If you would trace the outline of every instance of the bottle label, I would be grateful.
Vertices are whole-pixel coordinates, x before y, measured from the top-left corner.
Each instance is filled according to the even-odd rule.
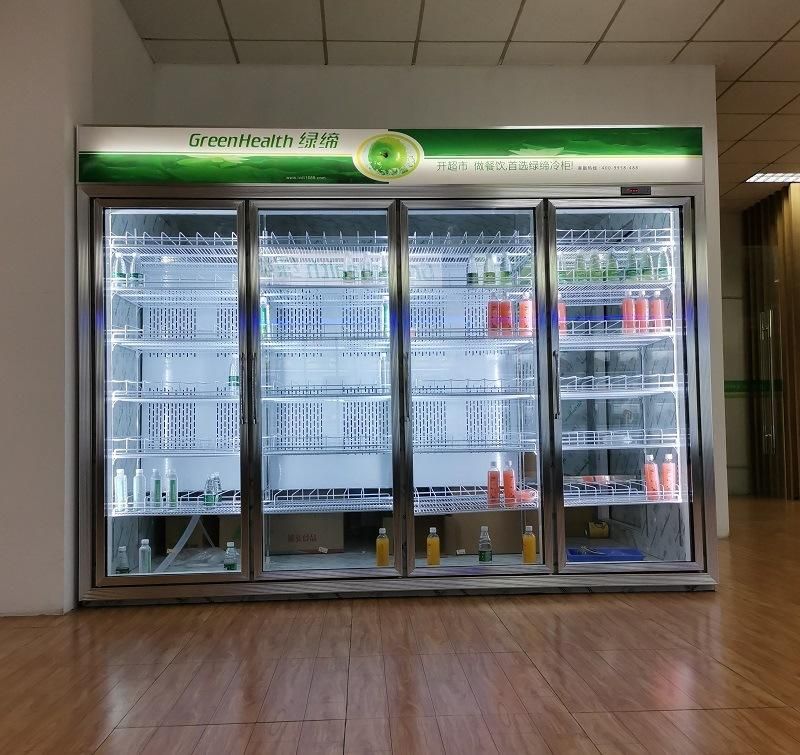
[[[487,563],[492,561],[492,549],[486,550],[479,550],[479,563]]]

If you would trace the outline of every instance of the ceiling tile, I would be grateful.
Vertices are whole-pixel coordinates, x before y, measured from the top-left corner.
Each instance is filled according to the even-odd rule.
[[[779,112],[783,114],[800,114],[800,97],[796,97],[793,101],[789,103],[783,108]]]
[[[768,42],[690,42],[677,58],[675,63],[696,64],[716,64],[716,74],[718,79],[727,80],[735,80],[770,46]]]
[[[800,148],[795,148],[790,152],[769,164],[764,171],[777,172],[796,172],[800,173]]]
[[[784,39],[788,41],[800,41],[800,23],[793,28],[785,35]]]
[[[589,63],[596,64],[625,65],[635,65],[664,64],[669,63],[683,46],[682,42],[603,42],[598,47]]]
[[[777,159],[791,150],[794,144],[799,142],[773,141],[761,141],[743,140],[736,143],[719,157],[720,164],[727,163],[758,163],[762,166]]]
[[[515,31],[514,40],[521,41],[595,41],[599,39],[619,5],[619,0],[527,0]]]
[[[719,163],[719,177],[720,183],[733,181],[740,182],[745,180],[766,166],[764,162],[752,162],[750,163]]]
[[[154,62],[159,63],[196,63],[200,64],[235,63],[235,59],[231,45],[229,41],[164,40],[145,40],[144,44]]]
[[[725,194],[723,201],[727,206],[734,206],[739,209],[744,209],[754,204],[770,194],[780,190],[781,184],[757,183],[743,183],[736,186]]]
[[[718,139],[736,141],[744,136],[766,119],[765,115],[757,114],[718,114],[717,119],[717,133]]]
[[[504,46],[502,43],[483,42],[479,43],[441,42],[420,42],[417,54],[417,65],[497,65]]]
[[[778,114],[772,116],[748,135],[748,139],[763,140],[796,140],[800,139],[800,115],[788,114]]]
[[[227,40],[228,36],[220,10],[216,0],[123,0],[123,4],[141,38]]]
[[[690,39],[715,6],[719,0],[671,0],[667,3],[662,0],[627,0],[615,19],[604,39],[611,41],[684,41]]]
[[[507,50],[503,65],[578,65],[583,64],[594,46],[593,42],[512,42]]]
[[[426,0],[420,38],[424,40],[462,41],[505,41],[509,35],[520,4],[519,0]],[[395,3],[396,9],[400,5]]]
[[[291,4],[282,0],[223,0],[223,5],[232,34],[235,39],[279,40],[313,40],[322,39],[322,26],[319,0],[292,0]]]
[[[779,42],[762,57],[744,76],[745,80],[768,81],[800,81],[800,42]]]
[[[237,41],[236,46],[241,63],[248,64],[300,64],[320,65],[324,63],[324,52],[322,43],[315,41]]]
[[[775,112],[784,106],[800,93],[800,83],[776,82],[737,82],[717,100],[717,113],[761,113],[770,114]]]
[[[696,40],[777,40],[800,20],[800,3],[794,0],[725,0],[699,32],[696,36]]]
[[[724,81],[716,80],[716,93],[718,98],[734,83],[730,81]]]
[[[329,40],[403,41],[415,41],[419,17],[420,0],[408,0],[400,4],[395,0],[333,0],[325,4],[326,33]]]
[[[333,65],[410,65],[412,61],[414,42],[382,42],[356,41],[352,42],[334,41],[328,41],[328,48],[329,63]]]
[[[718,141],[718,154],[720,154],[729,148],[735,142],[728,140],[724,141]]]

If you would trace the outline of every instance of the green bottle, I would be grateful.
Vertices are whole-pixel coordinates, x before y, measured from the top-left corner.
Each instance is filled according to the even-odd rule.
[[[630,250],[628,254],[625,269],[624,278],[628,281],[636,281],[640,279],[640,273],[636,254],[634,250]]]

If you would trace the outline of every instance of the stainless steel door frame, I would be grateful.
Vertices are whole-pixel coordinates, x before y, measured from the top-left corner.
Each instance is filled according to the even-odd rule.
[[[559,386],[556,327],[557,283],[556,212],[560,209],[578,209],[595,210],[629,208],[678,208],[681,216],[683,313],[685,328],[684,351],[687,378],[688,454],[692,484],[691,513],[692,560],[684,562],[643,562],[588,564],[567,564],[566,557],[565,514],[563,487],[560,417],[554,414],[554,470],[557,488],[558,572],[564,574],[675,572],[712,571],[707,555],[711,551],[709,539],[716,535],[709,530],[709,524],[714,521],[713,430],[709,423],[703,423],[703,400],[710,409],[710,365],[703,365],[703,354],[699,352],[697,275],[697,261],[699,256],[705,261],[705,239],[696,238],[695,214],[702,211],[702,197],[698,191],[691,197],[652,196],[644,198],[590,199],[548,199],[548,251],[550,256],[551,294],[551,334],[554,346],[551,367],[551,385]],[[705,270],[703,294],[707,297],[707,272]],[[698,244],[702,244],[702,254],[698,256]],[[557,387],[554,391],[554,401],[557,397]]]
[[[541,198],[493,199],[449,199],[401,200],[399,221],[402,298],[401,320],[403,349],[401,382],[405,393],[405,482],[409,492],[407,508],[406,541],[410,544],[406,556],[405,573],[416,578],[493,576],[499,578],[516,575],[546,574],[553,572],[553,523],[552,496],[547,495],[548,458],[551,444],[546,411],[550,412],[549,399],[542,359],[547,355],[547,338],[541,339],[546,332],[547,308],[544,295],[546,279],[545,264],[539,264],[545,257],[545,231],[544,202]],[[542,477],[539,483],[539,514],[541,519],[543,541],[540,545],[544,563],[532,566],[511,565],[456,567],[434,567],[416,566],[414,549],[415,535],[415,521],[413,491],[413,427],[411,413],[412,403],[410,385],[409,359],[411,314],[410,309],[410,287],[409,212],[416,210],[466,210],[526,209],[532,212],[534,224],[536,278],[534,286],[537,299],[537,383],[539,414],[539,454]]]
[[[244,201],[225,199],[199,199],[195,200],[167,199],[151,200],[142,198],[124,199],[95,198],[92,202],[92,235],[90,268],[92,279],[89,308],[92,314],[91,347],[93,354],[93,367],[91,379],[91,395],[93,422],[92,484],[91,488],[94,537],[94,583],[96,587],[113,586],[141,586],[246,581],[250,579],[249,551],[243,545],[248,542],[249,502],[244,497],[248,455],[246,425],[244,419],[240,414],[240,482],[242,493],[240,517],[242,538],[241,568],[238,573],[211,572],[184,574],[160,574],[128,576],[106,575],[106,493],[105,489],[106,437],[106,343],[104,245],[106,210],[121,209],[153,209],[176,210],[206,209],[235,210],[237,231],[240,375],[240,395],[245,396],[242,388],[248,381],[246,359],[246,334],[241,328],[246,284],[244,235],[246,230]]]
[[[403,397],[399,379],[401,344],[398,326],[391,326],[390,331],[391,396],[392,435],[394,568],[390,571],[385,568],[369,568],[265,571],[263,567],[264,542],[262,500],[262,454],[261,433],[251,417],[251,450],[250,465],[252,472],[253,503],[252,540],[254,579],[259,581],[280,582],[303,580],[331,580],[400,577],[403,573],[403,548],[405,544],[402,527],[405,493],[398,482],[402,475],[401,430],[399,420],[402,414]],[[299,199],[254,200],[247,203],[250,235],[248,250],[250,276],[248,318],[252,324],[249,348],[252,379],[252,414],[255,419],[260,413],[260,397],[262,393],[260,362],[260,329],[255,326],[259,318],[260,279],[259,274],[259,215],[262,210],[376,210],[385,210],[387,214],[387,226],[389,265],[388,276],[390,314],[395,317],[400,305],[399,264],[397,243],[397,202],[393,199]]]

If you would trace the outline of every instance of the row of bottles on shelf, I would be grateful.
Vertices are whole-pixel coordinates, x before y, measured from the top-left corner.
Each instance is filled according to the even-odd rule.
[[[169,469],[166,476],[166,487],[158,469],[153,469],[149,487],[146,477],[141,468],[137,468],[133,477],[132,494],[129,498],[128,489],[128,477],[123,469],[117,468],[114,480],[114,489],[113,500],[114,504],[131,508],[143,507],[148,504],[152,507],[159,507],[165,504],[169,507],[176,507],[179,500],[177,475],[174,470]],[[213,505],[219,502],[222,492],[220,477],[218,473],[213,473],[208,476],[203,494],[203,503],[207,505]]]
[[[127,287],[135,288],[144,286],[144,276],[138,254],[134,253],[130,255],[130,263],[126,264],[124,257],[118,253],[114,254],[112,269],[112,281],[114,286],[122,288]]]
[[[440,540],[436,527],[430,527],[426,542],[426,566],[439,566],[441,562],[441,549]],[[526,525],[522,537],[522,563],[528,565],[536,563],[536,539],[532,525]],[[478,563],[491,563],[493,554],[491,539],[488,525],[481,525],[478,542]],[[390,567],[389,544],[389,539],[385,529],[381,527],[376,542],[376,567]]]
[[[535,320],[533,308],[533,302],[529,294],[515,303],[506,298],[498,300],[490,300],[487,304],[487,331],[490,336],[497,336],[510,335],[516,333],[520,335],[533,335],[535,327]]]
[[[622,303],[622,332],[627,334],[638,333],[648,333],[668,331],[670,326],[665,300],[661,297],[660,292],[655,292],[652,297],[648,297],[644,291],[636,292],[631,290],[626,293]],[[568,332],[567,310],[566,303],[559,297],[558,304],[558,314],[559,332],[564,333]]]
[[[517,487],[515,470],[512,461],[508,461],[502,472],[502,486],[501,482],[501,473],[496,462],[491,462],[487,477],[487,502],[489,507],[499,507],[501,503],[501,491],[503,501],[506,507],[513,507],[520,503],[533,501],[533,491]]]
[[[668,453],[664,455],[664,460],[660,465],[656,462],[653,454],[646,454],[642,470],[642,475],[646,497],[652,500],[657,500],[663,497],[673,497],[680,491],[677,475],[677,469],[673,454]],[[604,474],[597,475],[583,475],[579,478],[565,478],[565,480],[572,480],[591,485],[601,485],[612,486],[619,483],[627,483],[628,479],[620,480],[612,475]]]
[[[146,574],[152,572],[152,551],[149,539],[142,539],[140,547],[138,551],[138,574]],[[228,571],[236,571],[238,564],[238,554],[233,541],[228,541],[223,559],[223,568]],[[127,550],[127,546],[122,545],[117,548],[117,555],[115,565],[115,572],[118,574],[129,574],[131,570]]]
[[[670,255],[665,249],[657,250],[646,248],[642,250],[630,250],[625,258],[621,259],[612,252],[607,253],[600,251],[578,251],[572,260],[560,256],[558,263],[558,283],[595,283],[633,281],[642,282],[671,281],[672,277],[672,264]]]
[[[509,286],[514,285],[520,281],[530,282],[532,269],[530,263],[522,265],[519,271],[514,270],[511,258],[508,250],[504,249],[499,256],[489,252],[482,257],[476,254],[470,256],[467,263],[466,282],[468,286]]]

